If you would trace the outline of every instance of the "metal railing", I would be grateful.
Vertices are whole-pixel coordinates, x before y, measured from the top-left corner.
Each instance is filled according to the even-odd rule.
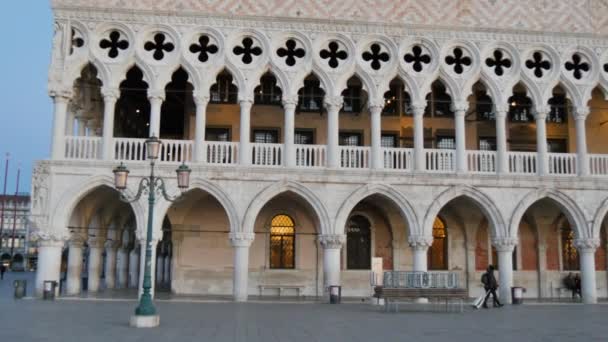
[[[405,271],[384,271],[383,286],[386,288],[436,288],[449,289],[460,288],[458,273],[448,272],[427,272]]]

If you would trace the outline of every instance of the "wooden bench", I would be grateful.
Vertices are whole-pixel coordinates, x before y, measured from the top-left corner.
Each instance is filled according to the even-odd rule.
[[[432,299],[445,300],[447,310],[449,300],[457,299],[460,300],[460,312],[463,311],[463,301],[468,298],[468,292],[466,289],[456,288],[452,289],[444,288],[387,288],[378,287],[374,288],[375,294],[378,298],[384,299],[385,303],[385,311],[389,312],[391,306],[395,306],[395,312],[397,312],[400,299],[406,299],[427,298]]]
[[[282,293],[285,289],[294,290],[296,291],[296,297],[300,297],[302,292],[304,288],[304,286],[298,285],[287,285],[269,284],[265,284],[263,285],[258,285],[259,289],[259,296],[261,297],[263,294],[265,289],[277,289],[278,291],[278,296],[281,297]]]

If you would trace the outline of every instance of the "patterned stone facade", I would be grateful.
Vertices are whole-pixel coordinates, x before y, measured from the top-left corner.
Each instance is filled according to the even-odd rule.
[[[408,0],[401,1],[385,0],[349,0],[335,1],[313,0],[306,1],[294,0],[228,0],[224,1],[182,0],[108,0],[104,1],[90,0],[52,0],[53,7],[58,8],[66,7],[127,9],[168,13],[217,15],[222,16],[253,16],[352,21],[374,23],[440,27],[451,27],[481,29],[516,30],[592,34],[608,34],[608,2],[601,0]]]

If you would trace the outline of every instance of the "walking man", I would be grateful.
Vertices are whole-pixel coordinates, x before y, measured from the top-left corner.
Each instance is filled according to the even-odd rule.
[[[0,280],[2,280],[4,276],[4,274],[6,271],[6,266],[2,263],[0,263]]]
[[[483,283],[486,294],[483,304],[483,308],[488,308],[487,301],[491,294],[493,298],[493,303],[494,307],[501,307],[504,305],[499,302],[496,292],[497,287],[498,289],[498,284],[494,275],[494,266],[489,265],[486,272],[482,275],[481,282]]]

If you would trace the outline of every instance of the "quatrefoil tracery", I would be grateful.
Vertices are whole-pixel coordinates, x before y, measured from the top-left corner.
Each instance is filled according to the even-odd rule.
[[[566,61],[565,66],[566,70],[573,72],[573,77],[578,80],[582,79],[584,73],[589,72],[590,68],[589,64],[583,60],[581,56],[577,53],[572,55],[572,61]]]
[[[147,51],[153,51],[153,58],[158,61],[163,60],[165,52],[169,53],[173,51],[175,47],[173,43],[169,42],[165,42],[166,38],[165,34],[161,33],[157,33],[154,37],[154,41],[149,41],[145,43],[144,48]]]
[[[99,46],[103,49],[108,49],[108,57],[113,59],[119,56],[120,50],[125,50],[129,48],[129,43],[126,39],[121,39],[121,33],[118,31],[112,31],[109,35],[109,39],[104,38],[100,42]]]
[[[277,51],[277,55],[282,58],[285,58],[285,62],[289,67],[296,65],[296,58],[300,59],[304,57],[306,53],[304,49],[300,48],[297,48],[297,44],[295,40],[290,39],[285,42],[285,47],[280,47]]]
[[[203,63],[208,61],[209,57],[209,54],[216,54],[219,50],[218,46],[210,42],[209,37],[205,35],[201,35],[198,40],[198,44],[196,43],[190,45],[189,50],[191,53],[196,54],[198,53],[198,60]]]
[[[464,72],[464,68],[470,66],[472,62],[471,58],[467,56],[464,56],[464,53],[462,49],[457,47],[453,51],[453,56],[446,56],[445,61],[448,65],[453,66],[454,72],[457,74],[461,74]]]
[[[493,54],[493,58],[486,58],[486,65],[491,68],[494,68],[494,73],[498,76],[502,76],[504,73],[504,69],[508,69],[511,68],[512,64],[511,60],[505,57],[501,50],[495,50]]]
[[[328,46],[328,49],[321,50],[319,54],[322,59],[328,59],[328,64],[330,67],[335,69],[339,66],[340,62],[339,60],[345,60],[349,57],[345,50],[340,50],[340,45],[335,41],[331,41]]]
[[[413,71],[420,72],[423,70],[424,66],[423,64],[431,64],[431,57],[429,54],[425,54],[422,48],[418,45],[412,46],[412,52],[404,55],[404,61],[409,64],[412,64]]]
[[[263,52],[260,47],[254,46],[254,42],[252,38],[247,37],[242,40],[242,46],[237,46],[233,48],[233,53],[238,56],[242,55],[241,59],[244,64],[250,64],[253,60],[253,56],[260,56]]]
[[[364,61],[369,62],[371,61],[370,65],[373,70],[379,70],[382,66],[382,62],[387,63],[390,59],[390,55],[386,52],[381,52],[382,49],[380,45],[375,43],[370,46],[370,51],[363,52],[362,57]]]
[[[534,75],[538,78],[542,78],[544,74],[544,70],[549,71],[551,68],[551,64],[548,60],[544,60],[543,54],[538,51],[533,53],[532,59],[527,60],[525,64],[527,68],[533,71]]]

